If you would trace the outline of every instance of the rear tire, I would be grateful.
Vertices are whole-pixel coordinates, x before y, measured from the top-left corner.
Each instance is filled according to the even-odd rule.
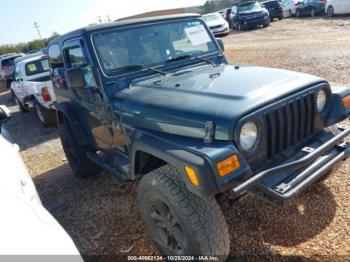
[[[101,169],[89,159],[88,160],[87,154],[90,150],[89,146],[83,145],[85,146],[78,145],[74,136],[68,123],[64,123],[63,125],[59,127],[59,133],[62,145],[64,151],[68,161],[76,177],[82,179],[91,176],[95,174]]]
[[[141,215],[152,238],[158,247],[162,255],[208,255],[218,256],[221,260],[225,260],[229,254],[230,248],[230,239],[227,225],[224,217],[219,205],[214,197],[204,198],[199,197],[188,191],[177,170],[168,164],[145,175],[140,182],[138,189],[138,203]]]
[[[334,8],[331,6],[329,6],[327,10],[327,16],[329,17],[333,17],[334,15]]]
[[[19,108],[20,112],[23,113],[27,113],[28,111],[27,107],[21,103],[13,91],[11,89],[11,93],[12,95],[14,100]]]
[[[54,110],[50,110],[42,106],[40,103],[36,102],[35,103],[35,107],[36,113],[40,121],[44,127],[49,127],[54,125],[55,123],[56,125],[56,114]]]

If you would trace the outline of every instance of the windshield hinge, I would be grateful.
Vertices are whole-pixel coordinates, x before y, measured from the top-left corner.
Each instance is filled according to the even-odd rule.
[[[209,143],[213,142],[215,131],[215,125],[213,121],[206,121],[205,124],[205,130],[204,141],[205,143]]]

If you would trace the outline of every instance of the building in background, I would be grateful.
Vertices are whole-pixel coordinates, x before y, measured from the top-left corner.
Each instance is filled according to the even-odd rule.
[[[141,18],[158,16],[169,15],[179,14],[190,13],[197,13],[202,14],[203,12],[203,7],[201,6],[192,6],[194,7],[189,7],[172,9],[160,10],[147,12],[135,15],[122,18],[115,20],[118,21],[127,20],[132,19]]]

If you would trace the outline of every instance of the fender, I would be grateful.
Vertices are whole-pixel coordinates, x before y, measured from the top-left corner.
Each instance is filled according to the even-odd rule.
[[[332,92],[331,101],[332,108],[331,106],[330,112],[327,119],[326,126],[330,126],[335,124],[341,121],[346,119],[350,114],[350,108],[345,108],[342,102],[342,99],[346,96],[350,95],[350,91],[349,87],[340,85],[332,85],[331,88]]]
[[[135,157],[138,151],[144,152],[154,156],[162,160],[176,168],[180,174],[182,179],[189,191],[201,197],[213,196],[218,193],[223,192],[237,183],[244,177],[252,175],[250,169],[235,147],[232,144],[219,142],[215,144],[205,144],[202,140],[170,135],[162,133],[139,130],[135,130],[130,149],[130,161],[131,167],[130,172],[131,176],[135,176],[135,167],[136,161]],[[235,172],[223,178],[219,176],[215,167],[217,162],[230,156],[237,153],[241,162],[241,167]],[[197,175],[199,182],[199,186],[193,185],[189,180],[185,172],[186,165],[194,169]]]
[[[68,120],[70,126],[74,137],[79,145],[92,145],[95,149],[96,143],[89,128],[84,122],[88,122],[81,119],[83,116],[80,111],[78,107],[73,104],[69,102],[61,102],[54,107],[56,107],[58,128],[65,122],[64,117]]]

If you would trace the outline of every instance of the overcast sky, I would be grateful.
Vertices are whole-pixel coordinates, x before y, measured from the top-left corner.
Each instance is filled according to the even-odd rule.
[[[85,26],[89,24],[98,22],[98,16],[104,16],[109,15],[112,20],[124,17],[154,10],[200,5],[204,4],[205,0],[1,0],[0,11],[0,45],[28,41],[38,38],[38,34],[33,27],[33,23],[38,22],[40,31],[43,37],[49,37],[54,31],[60,34]]]

